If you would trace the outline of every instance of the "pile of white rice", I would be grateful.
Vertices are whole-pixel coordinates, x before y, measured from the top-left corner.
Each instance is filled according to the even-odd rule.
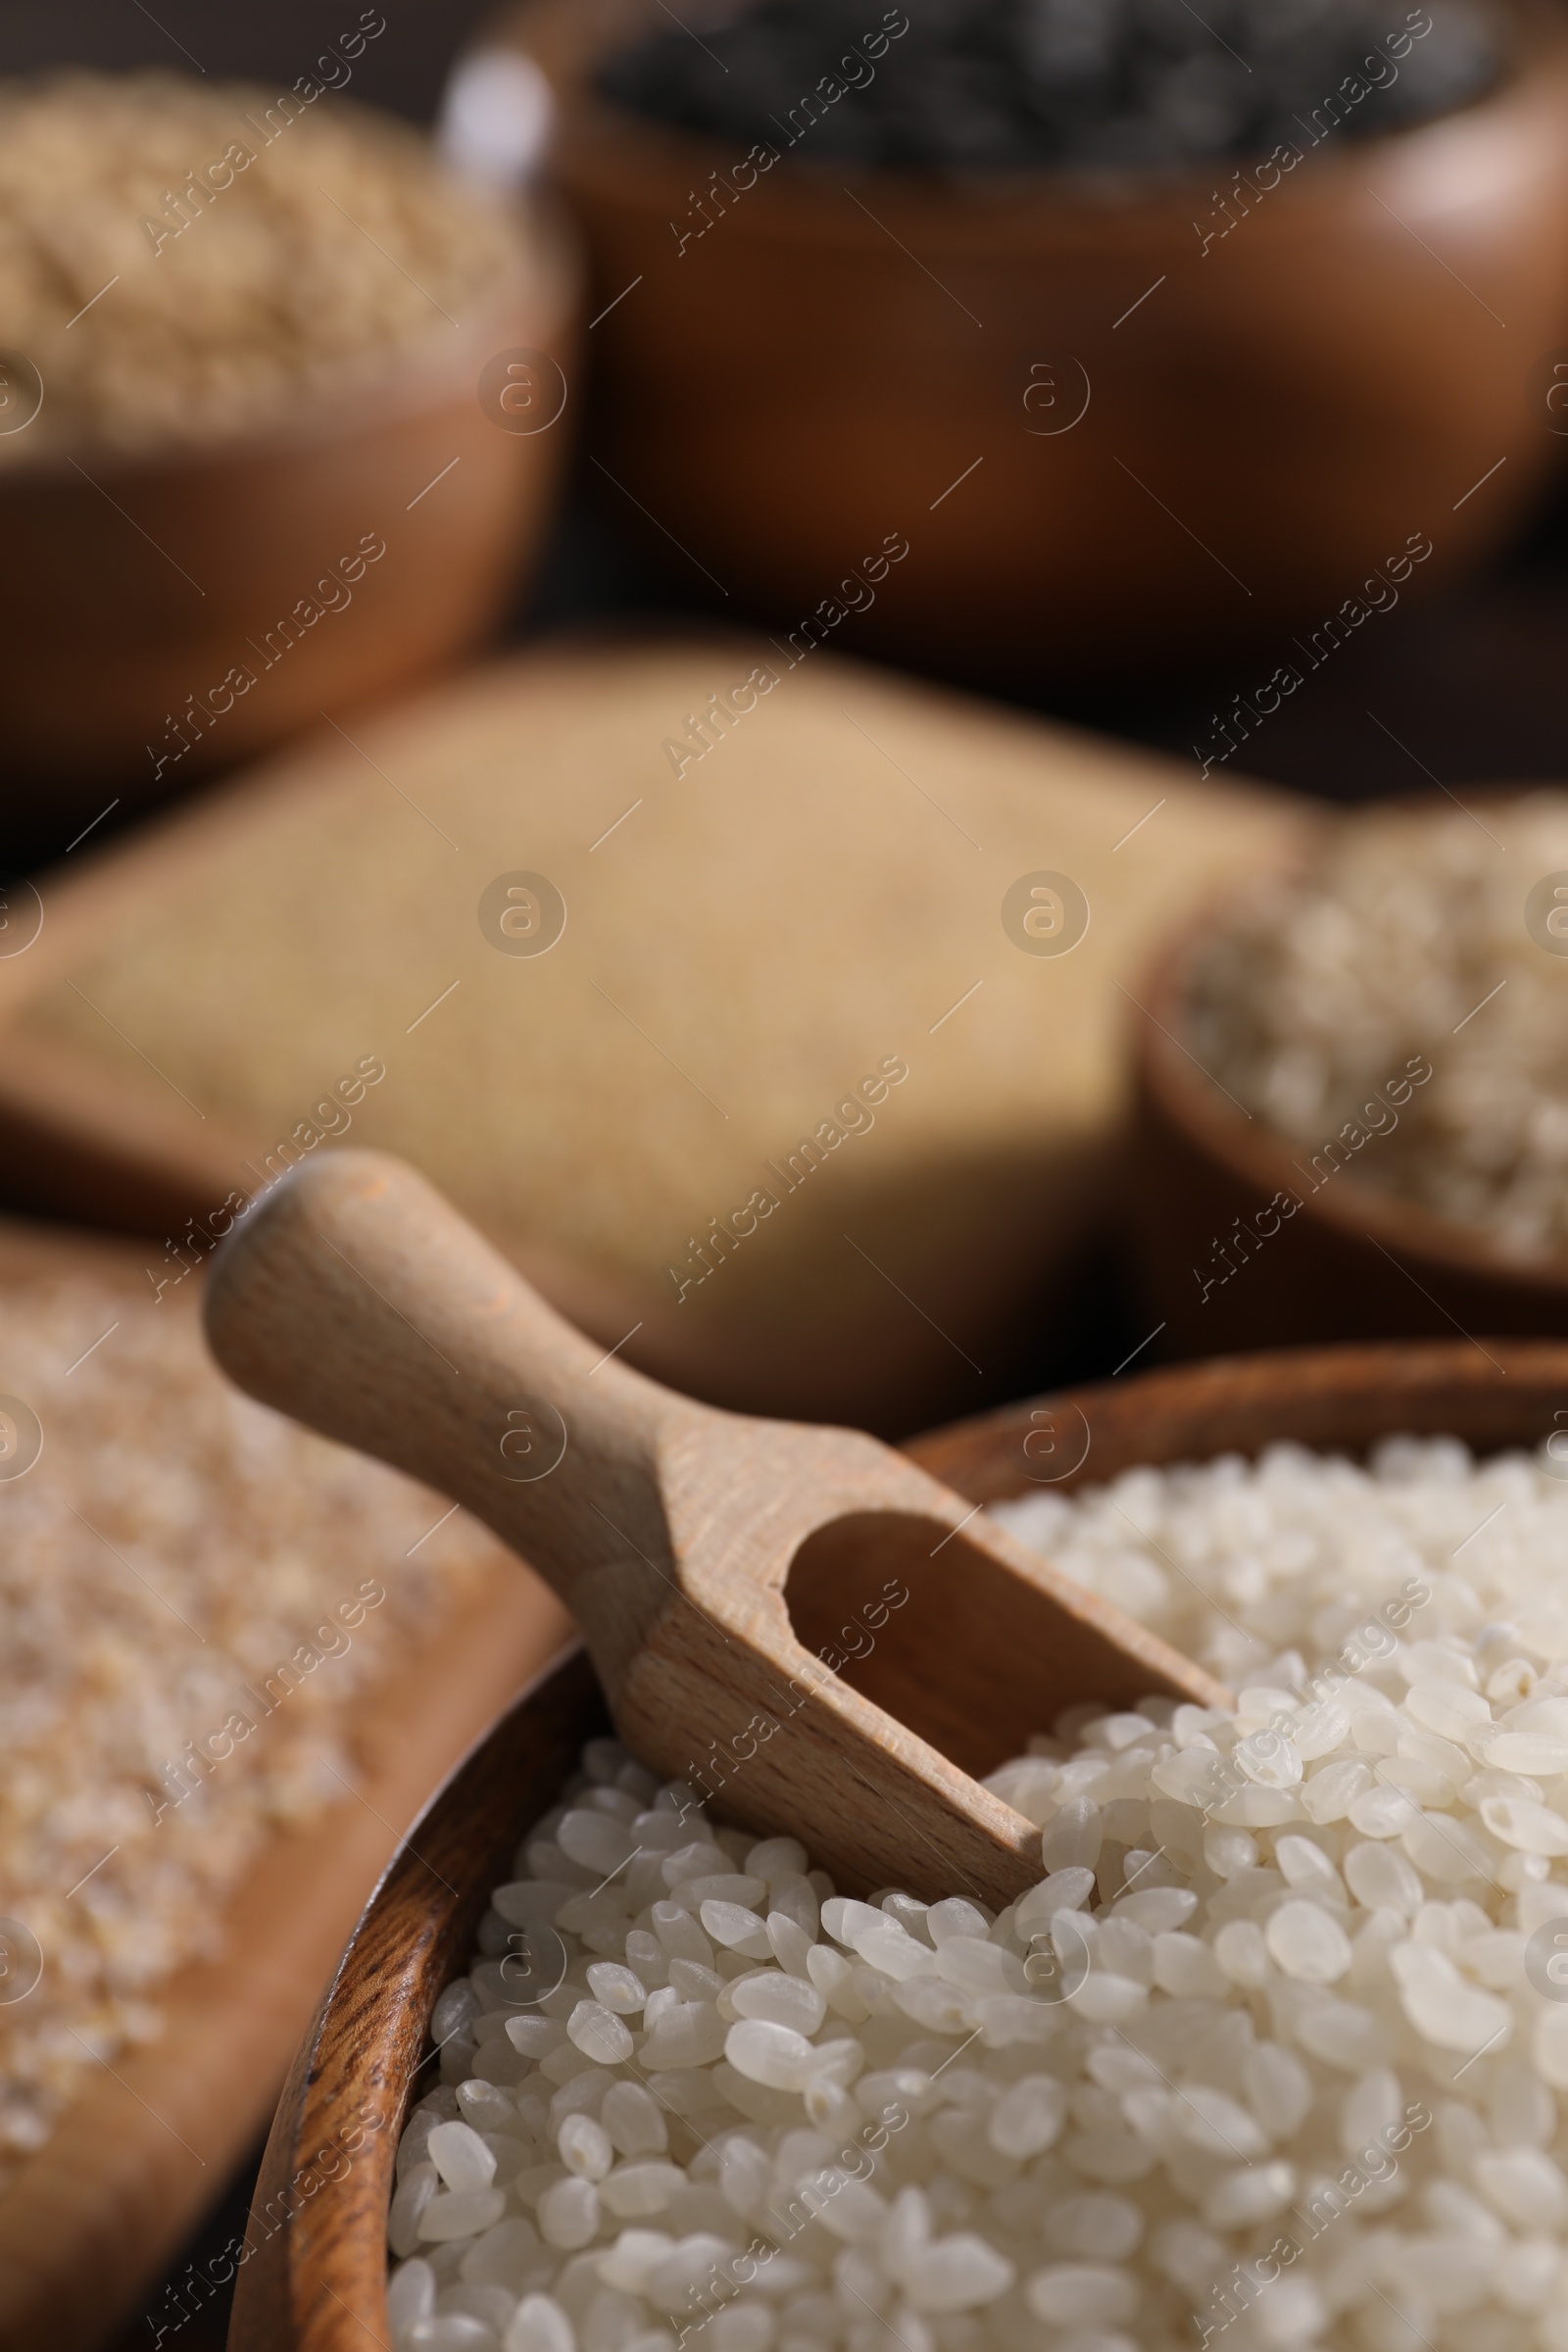
[[[436,2004],[439,2079],[406,2123],[389,2221],[393,2352],[1187,2352],[1221,2335],[1239,2352],[1568,2352],[1568,1987],[1547,1972],[1557,1920],[1568,1951],[1568,1485],[1547,1453],[1476,1462],[1455,1442],[1397,1440],[1366,1469],[1288,1447],[998,1506],[1018,1532],[1232,1679],[1237,1716],[1157,1700],[1114,1716],[1081,1706],[990,1784],[1043,1827],[1042,1883],[998,1918],[967,1897],[843,1899],[798,1842],[728,1830],[605,1740],[521,1848],[480,1930],[478,1958]]]
[[[1527,1257],[1568,1252],[1568,936],[1560,936],[1568,898],[1532,907],[1532,893],[1568,869],[1568,793],[1544,790],[1508,803],[1480,799],[1473,814],[1444,802],[1440,811],[1381,808],[1338,821],[1310,870],[1291,886],[1261,895],[1207,947],[1195,976],[1190,1012],[1192,1051],[1237,1101],[1290,1141],[1306,1188],[1348,1178],[1411,1198],[1440,1214],[1482,1227],[1504,1250]],[[1408,1071],[1426,1062],[1431,1075],[1410,1085]]]

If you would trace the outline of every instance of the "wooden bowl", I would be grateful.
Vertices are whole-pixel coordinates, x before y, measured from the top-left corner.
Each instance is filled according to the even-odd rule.
[[[1429,1338],[1460,1332],[1478,1344],[1494,1334],[1568,1334],[1568,1260],[1526,1262],[1508,1255],[1482,1232],[1356,1178],[1353,1161],[1335,1168],[1246,1113],[1184,1050],[1190,977],[1212,925],[1186,931],[1163,952],[1138,993],[1134,1147],[1126,1163],[1138,1172],[1125,1191],[1125,1220],[1140,1289],[1160,1329],[1159,1352],[1195,1355],[1355,1338]]]
[[[538,225],[530,281],[499,289],[486,310],[382,368],[346,374],[265,431],[133,457],[85,444],[12,451],[0,470],[0,631],[8,651],[0,682],[0,742],[11,782],[0,794],[0,813],[36,824],[35,788],[44,785],[57,825],[77,808],[85,825],[114,790],[133,805],[166,797],[202,774],[236,761],[450,662],[489,630],[539,547],[570,422],[531,433],[504,429],[479,404],[479,373],[493,354],[527,346],[573,367],[580,270],[570,234],[547,217]]]
[[[486,1736],[416,1826],[359,1925],[297,2059],[270,2135],[236,2293],[229,2352],[363,2352],[367,2338],[387,2344],[385,2221],[398,2131],[424,2058],[428,2020],[438,1992],[463,1964],[488,1894],[524,1831],[555,1798],[582,1741],[604,1728],[603,1706],[581,1652],[573,1650]],[[1346,1348],[1175,1368],[1024,1403],[933,1434],[907,1448],[925,1466],[978,1503],[1019,1494],[1059,1468],[1062,1492],[1135,1465],[1257,1450],[1282,1438],[1352,1453],[1395,1432],[1455,1433],[1480,1450],[1536,1444],[1551,1434],[1568,1396],[1568,1345],[1498,1343],[1494,1362],[1460,1341],[1425,1347]]]
[[[1559,454],[1528,370],[1568,337],[1568,34],[1556,11],[1513,10],[1514,66],[1493,94],[1454,114],[1381,140],[1323,145],[1206,252],[1197,229],[1225,225],[1213,200],[1229,162],[1157,177],[1004,172],[941,177],[783,160],[730,198],[743,154],[609,106],[591,86],[601,58],[670,19],[658,0],[531,0],[502,25],[552,79],[560,105],[556,172],[585,226],[592,258],[596,400],[590,440],[607,508],[691,591],[764,612],[774,624],[813,615],[858,647],[990,676],[1167,671],[1257,642],[1269,671],[1414,535],[1433,544],[1397,593],[1422,594],[1468,571],[1530,510]],[[908,556],[871,586],[885,538],[908,541]]]
[[[285,2348],[364,2347],[366,2327],[383,2347],[390,2341],[385,2305],[386,2215],[401,2119],[410,2098],[422,2095],[429,2015],[442,1988],[463,1967],[491,1889],[510,1869],[512,1852],[530,1821],[553,1802],[585,1740],[608,1728],[608,1715],[582,1649],[573,1645],[480,1740],[416,1821],[356,1928],[293,2065],[270,2136],[239,2267],[228,2344],[231,2352],[285,2352]]]

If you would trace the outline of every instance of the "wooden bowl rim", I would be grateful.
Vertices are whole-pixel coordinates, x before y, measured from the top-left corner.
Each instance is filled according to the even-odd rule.
[[[1298,1198],[1300,1213],[1355,1244],[1372,1243],[1401,1263],[1410,1258],[1522,1295],[1561,1297],[1568,1311],[1568,1251],[1531,1262],[1512,1257],[1481,1233],[1415,1200],[1357,1180],[1352,1165],[1336,1169],[1333,1185],[1302,1192],[1302,1170],[1288,1142],[1263,1121],[1241,1110],[1183,1045],[1191,982],[1198,962],[1243,899],[1243,891],[1230,891],[1162,943],[1145,970],[1133,1031],[1136,1082],[1150,1102],[1187,1144],[1236,1182],[1256,1189],[1261,1209],[1282,1190]],[[1484,802],[1519,799],[1533,788],[1498,786],[1471,796]],[[1283,879],[1299,860],[1299,854],[1280,868]],[[1256,876],[1243,890],[1257,890]]]
[[[1210,1437],[1195,1443],[1179,1435],[1171,1446],[1131,1443],[1108,1470],[1094,1458],[1095,1422],[1145,1425],[1161,1418],[1168,1429],[1200,1431],[1243,1412],[1272,1422],[1314,1415],[1332,1427],[1359,1423],[1357,1435],[1298,1438],[1313,1450],[1358,1455],[1385,1437],[1407,1434],[1454,1434],[1483,1453],[1514,1449],[1529,1442],[1517,1431],[1496,1441],[1467,1438],[1454,1399],[1487,1399],[1501,1410],[1480,1416],[1513,1424],[1537,1414],[1542,1441],[1553,1435],[1557,1411],[1568,1424],[1568,1339],[1464,1339],[1420,1341],[1388,1340],[1249,1351],[1188,1361],[1020,1400],[921,1435],[904,1447],[925,1468],[968,1497],[990,1502],[1055,1488],[1065,1494],[1100,1483],[1127,1468],[1214,1458],[1221,1451],[1250,1456],[1290,1435],[1283,1426],[1247,1444],[1216,1446]],[[1092,1440],[1084,1460],[1058,1479],[1038,1480],[1025,1468],[1005,1469],[1043,1414],[1060,1418],[1081,1412]]]
[[[1161,1368],[1016,1402],[912,1439],[905,1449],[925,1468],[978,1501],[1094,1484],[1134,1462],[1203,1458],[1248,1448],[1214,1442],[1228,1415],[1281,1424],[1293,1417],[1359,1433],[1319,1447],[1344,1452],[1409,1429],[1465,1436],[1483,1423],[1513,1434],[1469,1440],[1482,1454],[1523,1445],[1525,1427],[1546,1436],[1568,1415],[1568,1341],[1497,1341],[1483,1351],[1464,1340],[1285,1349]],[[275,2118],[256,2205],[265,2208],[350,2104],[376,2103],[385,2123],[361,2170],[360,2225],[331,2274],[348,2285],[353,2305],[325,2282],[326,2262],[290,2228],[278,2231],[269,2253],[241,2293],[229,2352],[362,2352],[367,2333],[386,2345],[384,2221],[398,2135],[417,2064],[400,2074],[387,2050],[400,2024],[403,2046],[422,2050],[447,1953],[466,1958],[489,1883],[469,1885],[427,1911],[419,1948],[380,1950],[374,1986],[346,2006],[345,1981],[352,1958],[377,1949],[398,1892],[441,1859],[499,1743],[552,1702],[583,1719],[595,1690],[583,1651],[574,1644],[485,1731],[418,1818],[366,1907],[303,2043]],[[1067,1415],[1081,1413],[1092,1439],[1084,1462],[1060,1480],[1034,1484],[1022,1446],[1042,1414]],[[421,2011],[379,2020],[345,2074],[339,2062],[379,1996],[415,1980]],[[520,1836],[540,1799],[533,1788],[519,1794],[509,1835]],[[1123,1450],[1108,1471],[1092,1446],[1097,1422]],[[1162,1415],[1175,1443],[1149,1445],[1149,1426]],[[1199,1446],[1182,1443],[1185,1430],[1210,1433]],[[1256,1444],[1273,1443],[1291,1433],[1280,1425]]]
[[[557,1712],[573,1733],[562,1755],[562,1779],[571,1769],[586,1724],[609,1725],[582,1644],[569,1643],[476,1739],[428,1800],[401,1842],[360,1915],[304,2037],[274,2115],[237,2269],[258,2263],[236,2297],[228,2352],[326,2352],[339,2345],[363,2352],[366,2333],[387,2345],[385,2223],[401,2128],[415,2082],[430,2054],[424,2047],[434,2001],[467,1956],[500,1861],[493,1857],[455,1887],[440,1866],[462,1873],[466,1822],[502,1752]],[[411,1937],[396,1933],[401,1901],[434,1875],[450,1898],[421,1903],[421,1928]],[[518,1789],[519,1810],[505,1848],[552,1797],[529,1773]],[[368,1963],[369,1985],[347,1984],[356,1960]],[[402,2066],[392,2042],[400,2026],[414,2064]],[[305,2201],[342,2183],[339,2204],[326,2195],[319,2210]],[[348,2159],[341,2172],[326,2159],[335,2153]],[[380,2030],[365,2031],[372,2014]],[[353,2302],[329,2282],[335,2277]]]
[[[1001,228],[1025,246],[1073,242],[1108,225],[1135,240],[1177,227],[1187,235],[1194,208],[1211,201],[1217,172],[1246,167],[1248,159],[1230,156],[1156,172],[1056,168],[919,172],[876,166],[804,166],[782,180],[788,196],[756,219],[741,204],[724,231],[757,241],[804,241],[875,250],[887,240],[881,226],[840,201],[848,182],[950,251],[978,241],[989,248]],[[619,199],[657,214],[739,158],[720,136],[687,131],[599,96],[588,76],[612,44],[581,31],[580,0],[522,0],[501,18],[495,35],[533,56],[554,89],[558,110],[552,159],[566,185],[613,186]],[[1546,99],[1560,105],[1568,70],[1568,26],[1540,0],[1499,0],[1506,24],[1502,68],[1495,82],[1463,106],[1379,136],[1332,145],[1318,161],[1318,211],[1408,155],[1414,142],[1440,139],[1461,126],[1489,137]],[[551,34],[564,23],[579,28],[559,45]],[[636,33],[619,24],[612,45],[629,45]],[[543,31],[542,56],[529,37]]]

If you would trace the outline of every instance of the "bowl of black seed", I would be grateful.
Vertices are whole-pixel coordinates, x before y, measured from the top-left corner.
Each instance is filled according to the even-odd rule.
[[[1455,580],[1499,543],[1540,497],[1562,449],[1530,366],[1568,341],[1568,20],[1530,0],[693,0],[676,14],[657,0],[533,0],[505,22],[556,88],[556,172],[584,221],[595,269],[596,478],[610,507],[690,591],[763,613],[800,648],[822,642],[1008,681],[1165,671],[1276,645],[1350,601],[1391,549],[1431,537],[1407,594]],[[873,579],[861,559],[906,540],[909,555]]]
[[[1216,0],[1204,18],[1177,0],[915,0],[914,12],[866,9],[862,0],[765,0],[724,21],[712,51],[669,21],[606,60],[597,75],[600,92],[632,113],[716,140],[801,143],[809,135],[815,161],[911,171],[1207,168],[1230,155],[1264,155],[1301,128],[1303,114],[1353,74],[1386,96],[1375,125],[1382,130],[1426,120],[1473,101],[1496,80],[1501,57],[1491,24],[1472,5],[1399,15],[1363,0]],[[1363,52],[1383,49],[1379,81]]]

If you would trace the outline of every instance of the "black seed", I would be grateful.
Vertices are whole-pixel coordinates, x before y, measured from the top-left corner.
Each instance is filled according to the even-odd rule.
[[[699,22],[700,39],[671,27],[608,61],[598,79],[603,95],[642,115],[747,148],[763,143],[803,160],[849,161],[914,169],[1067,167],[1162,168],[1226,156],[1262,155],[1286,139],[1301,145],[1310,134],[1366,138],[1467,105],[1497,81],[1505,53],[1499,22],[1486,0],[1434,0],[1410,9],[1381,0],[1203,0],[1197,12],[1183,0],[916,0],[882,11],[875,0],[760,0],[715,25]],[[879,57],[863,47],[904,22]],[[1430,20],[1399,58],[1389,47]]]

